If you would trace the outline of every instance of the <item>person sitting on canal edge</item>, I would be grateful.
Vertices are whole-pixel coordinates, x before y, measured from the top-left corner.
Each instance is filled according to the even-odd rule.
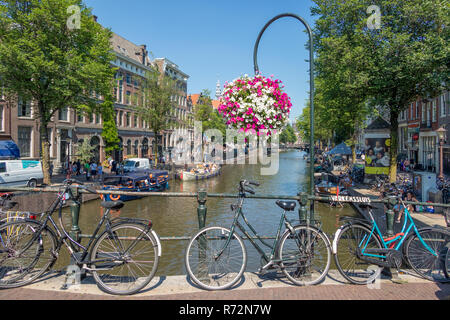
[[[403,201],[414,202],[419,202],[416,198],[411,191],[408,191],[406,195],[406,196],[403,197]],[[400,223],[405,209],[406,208],[402,205],[401,204],[398,217],[396,221],[396,223]],[[413,213],[415,210],[414,211],[414,206],[411,204],[407,204],[406,207],[409,213]]]

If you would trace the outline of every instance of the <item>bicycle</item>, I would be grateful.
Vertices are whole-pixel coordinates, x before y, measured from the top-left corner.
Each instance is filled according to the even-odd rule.
[[[445,230],[432,227],[417,229],[415,224],[404,202],[400,199],[405,215],[404,222],[401,232],[392,237],[384,238],[374,218],[371,204],[366,204],[371,221],[352,217],[341,217],[340,221],[348,221],[336,231],[333,243],[333,255],[339,271],[344,278],[354,284],[365,284],[373,282],[380,274],[384,267],[400,269],[404,259],[420,277],[430,280],[438,280],[449,276],[442,275],[444,258],[446,253],[445,247],[450,238],[450,232]]]
[[[59,252],[63,244],[68,250],[72,259],[80,270],[91,272],[99,288],[108,293],[118,295],[128,295],[136,293],[143,289],[151,280],[156,272],[161,252],[161,247],[158,235],[152,229],[152,221],[133,218],[120,218],[110,219],[110,211],[121,209],[124,205],[122,201],[110,202],[102,202],[101,206],[106,209],[87,245],[83,246],[71,237],[64,228],[62,210],[64,203],[69,200],[79,202],[72,192],[72,188],[82,189],[92,193],[96,191],[84,186],[82,182],[72,179],[64,180],[63,187],[58,194],[56,199],[47,212],[37,215],[33,219],[25,217],[0,225],[0,289],[21,287],[31,283],[52,268],[58,257]],[[51,216],[59,208],[59,227]],[[97,237],[103,225],[105,225],[104,231]]]
[[[297,285],[313,285],[322,281],[328,273],[331,261],[331,246],[326,234],[317,228],[309,225],[309,221],[303,224],[293,226],[291,221],[287,219],[286,212],[293,212],[297,202],[277,201],[277,205],[284,210],[280,222],[274,242],[270,244],[260,237],[244,215],[242,208],[247,193],[256,194],[250,185],[259,186],[256,182],[243,180],[239,184],[239,194],[237,202],[231,206],[231,210],[235,212],[233,222],[230,229],[218,226],[205,227],[192,237],[188,245],[185,256],[185,263],[187,272],[191,280],[200,287],[207,290],[223,290],[231,288],[241,279],[247,264],[247,252],[242,238],[236,231],[236,227],[244,234],[261,256],[261,266],[259,273],[264,274],[269,270],[277,269],[282,271],[290,281]],[[241,217],[254,236],[253,238],[250,234],[238,220]],[[272,251],[269,256],[254,239]],[[287,230],[281,233],[284,224]]]

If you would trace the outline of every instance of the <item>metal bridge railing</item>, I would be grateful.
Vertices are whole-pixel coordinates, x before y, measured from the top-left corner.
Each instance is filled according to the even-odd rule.
[[[384,203],[387,207],[387,235],[393,233],[394,207],[398,202],[397,197],[390,197],[383,199],[373,199],[366,197],[340,196],[337,198],[332,196],[326,197],[322,197],[312,196],[306,193],[301,193],[295,196],[281,195],[249,195],[245,197],[249,199],[268,200],[289,200],[298,201],[299,205],[298,213],[300,222],[303,222],[308,220],[312,223],[316,222],[314,213],[307,209],[309,202],[313,201],[351,203]],[[134,192],[103,190],[96,190],[97,195],[119,195],[176,198],[197,198],[197,213],[199,226],[199,230],[205,227],[207,214],[207,198],[238,198],[238,194],[220,193],[208,193],[204,190],[200,190],[196,193],[174,192]],[[72,217],[72,227],[71,231],[76,238],[90,237],[91,236],[82,234],[79,225],[79,214],[82,201],[72,202],[70,206]],[[12,188],[0,187],[0,192],[58,193],[61,189],[56,187],[36,188]],[[435,203],[413,202],[404,201],[405,204],[450,208],[450,204]],[[73,186],[72,190],[74,195],[78,194],[81,200],[81,194],[89,194],[88,191]],[[161,237],[161,240],[189,240],[191,237]],[[269,239],[274,237],[264,237]]]

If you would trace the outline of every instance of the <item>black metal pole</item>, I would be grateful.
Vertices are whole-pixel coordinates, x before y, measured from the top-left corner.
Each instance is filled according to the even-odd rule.
[[[314,197],[314,59],[314,54],[313,37],[312,30],[307,22],[301,17],[295,14],[288,13],[278,15],[269,21],[264,27],[259,34],[254,48],[254,53],[253,57],[254,63],[254,68],[255,74],[259,74],[259,69],[257,61],[257,56],[259,44],[262,36],[266,29],[274,22],[279,19],[286,17],[291,17],[296,19],[300,21],[306,28],[308,32],[310,44],[309,48],[310,54],[310,122],[310,188],[310,195]],[[314,220],[314,201],[311,201],[311,220]]]

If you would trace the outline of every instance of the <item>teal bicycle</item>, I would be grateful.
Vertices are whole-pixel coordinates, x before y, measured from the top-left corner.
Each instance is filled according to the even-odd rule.
[[[428,280],[443,281],[449,277],[445,266],[446,262],[447,244],[450,240],[450,234],[449,230],[431,227],[418,229],[415,224],[406,206],[400,197],[399,202],[403,206],[405,214],[403,226],[401,232],[391,237],[384,238],[374,218],[371,204],[366,204],[371,221],[352,217],[342,217],[341,221],[347,222],[338,229],[335,235],[332,247],[336,265],[339,271],[345,279],[354,284],[365,284],[373,282],[380,274],[384,267],[400,269],[404,260],[420,276]]]

